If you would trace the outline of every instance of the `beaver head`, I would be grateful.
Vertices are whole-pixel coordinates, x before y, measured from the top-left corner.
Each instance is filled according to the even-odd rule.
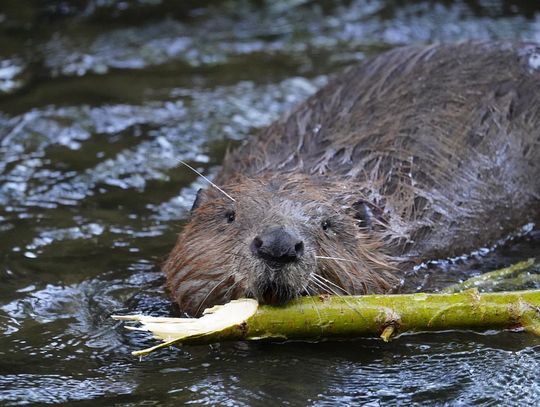
[[[241,297],[253,297],[262,303],[278,305],[299,296],[327,293],[344,294],[361,294],[369,292],[382,292],[388,289],[393,281],[388,258],[382,251],[377,219],[372,217],[372,209],[361,197],[353,196],[351,186],[339,181],[312,179],[301,175],[290,174],[252,179],[242,177],[223,187],[227,195],[213,188],[200,190],[193,206],[191,218],[181,234],[164,267],[168,277],[168,288],[183,311],[196,316],[207,307]]]

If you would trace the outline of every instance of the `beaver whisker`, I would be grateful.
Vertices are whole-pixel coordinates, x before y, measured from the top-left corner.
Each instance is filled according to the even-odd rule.
[[[324,282],[332,285],[338,289],[343,291],[345,294],[350,295],[352,295],[346,289],[336,284],[330,280],[327,279],[322,276],[315,273],[312,275],[320,281],[324,281]]]
[[[234,202],[235,202],[235,199],[231,197],[231,196],[218,186],[210,180],[197,170],[182,160],[178,160],[179,162],[187,167],[210,184],[212,186],[218,190],[222,193],[228,198]]]
[[[335,278],[342,285],[335,285],[346,292],[350,295],[350,293],[348,292],[343,288],[345,285],[342,281],[341,277],[346,276],[350,283],[350,286],[352,286],[354,292],[355,282],[350,273],[339,274],[337,270],[332,267],[324,271],[328,272],[332,272],[332,273]],[[339,258],[328,256],[315,256],[315,258],[324,259],[330,259],[335,260],[339,259]],[[346,262],[350,263],[354,263],[356,262],[352,260],[344,259]],[[360,263],[361,262],[357,262],[355,263]]]
[[[344,261],[359,264],[361,264],[361,262],[353,260],[343,258],[339,257],[321,256],[317,256],[316,254],[315,258],[320,259],[334,260],[339,261]]]
[[[315,292],[312,292],[311,287],[309,285],[309,280],[307,285],[301,284],[303,291],[304,289],[305,294],[309,296],[316,294]]]
[[[316,279],[314,274],[310,275],[311,278],[310,281],[314,283],[315,285],[316,286],[324,291],[323,293],[330,294],[334,294],[338,296],[342,296],[341,295],[323,282]]]
[[[357,314],[361,315],[357,308],[353,305],[347,300],[347,296],[344,296],[340,293],[333,289],[329,286],[323,281],[317,280],[317,278],[321,278],[321,276],[314,273],[310,274],[311,279],[310,281],[316,284],[320,288],[326,291],[327,294],[333,294],[342,299],[347,307]],[[338,286],[337,287],[346,292],[347,291],[342,288]],[[324,279],[329,283],[333,284],[331,281]]]
[[[319,323],[323,322],[322,321],[322,318],[318,308],[316,305],[315,299],[312,296],[311,299],[313,302],[315,306],[314,309],[315,309],[319,319]],[[313,295],[311,294],[309,288],[309,283],[308,281],[308,285],[301,285],[305,293],[309,296]],[[323,331],[323,327],[321,323],[320,325],[321,329],[321,334]]]
[[[219,280],[217,284],[209,291],[200,303],[194,315],[198,315],[201,310],[201,308],[209,297],[220,285],[233,276],[233,273],[227,273],[223,279]]]
[[[225,291],[224,296],[226,298],[228,297],[229,293],[241,283],[241,280],[235,280],[235,282]],[[242,256],[239,261],[237,269],[235,274],[238,274],[242,266],[244,260],[246,260],[246,257]]]
[[[236,280],[226,291],[225,290],[224,297],[227,297],[230,293],[231,291],[237,287],[238,287],[239,283],[241,283],[241,281],[240,280]]]
[[[321,286],[326,288],[326,289],[329,294],[333,294],[340,297],[344,297],[342,296],[344,295],[334,288],[330,287],[332,286],[328,284],[329,281],[320,280],[318,275],[313,275],[313,277],[315,282],[316,280],[320,287]],[[343,291],[347,294],[345,291],[338,287],[339,289]]]

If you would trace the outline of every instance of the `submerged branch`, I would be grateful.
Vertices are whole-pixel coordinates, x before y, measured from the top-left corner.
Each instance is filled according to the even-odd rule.
[[[505,268],[482,274],[476,277],[471,278],[464,281],[447,287],[440,292],[446,293],[454,293],[474,288],[478,289],[485,288],[492,288],[500,282],[507,280],[521,272],[535,265],[535,258],[531,258],[520,262]],[[513,281],[514,285],[517,281]]]

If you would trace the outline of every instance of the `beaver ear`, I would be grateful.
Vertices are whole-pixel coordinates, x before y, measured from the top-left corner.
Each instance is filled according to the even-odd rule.
[[[206,191],[202,188],[200,188],[197,192],[196,197],[194,201],[190,211],[191,213],[198,208],[203,204],[207,197],[207,195]]]
[[[365,200],[358,200],[351,205],[352,213],[353,217],[358,220],[358,226],[370,230],[372,225],[373,214],[372,211],[368,205]]]

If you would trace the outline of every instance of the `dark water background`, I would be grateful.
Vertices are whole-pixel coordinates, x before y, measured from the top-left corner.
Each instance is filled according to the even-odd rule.
[[[80,0],[76,1],[0,0],[0,404],[62,403],[81,405],[331,405],[536,405],[540,400],[540,338],[517,332],[453,333],[407,336],[386,345],[377,340],[304,344],[226,344],[166,350],[139,361],[128,352],[154,343],[143,336],[128,332],[108,317],[112,313],[138,312],[168,316],[173,310],[162,288],[163,280],[158,265],[172,246],[201,181],[176,163],[178,159],[188,160],[207,173],[215,174],[225,149],[264,126],[322,86],[331,72],[401,44],[504,38],[540,40],[540,16],[535,1],[506,2],[498,0],[458,1],[266,1]],[[483,257],[411,275],[412,284],[426,291],[540,252],[538,232]]]

